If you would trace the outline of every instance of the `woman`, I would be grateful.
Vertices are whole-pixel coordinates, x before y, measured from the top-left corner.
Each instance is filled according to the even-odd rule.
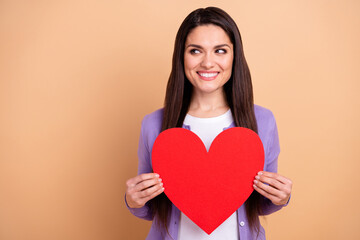
[[[143,119],[138,152],[139,160],[138,176],[128,180],[125,200],[129,209],[134,215],[147,220],[154,220],[147,239],[265,239],[264,229],[260,226],[259,215],[269,214],[280,209],[289,202],[292,185],[291,181],[277,173],[277,158],[280,150],[275,119],[270,111],[253,103],[253,94],[250,73],[244,56],[240,33],[233,19],[221,9],[213,7],[198,9],[189,14],[180,27],[176,36],[171,73],[169,79],[166,94],[164,108],[149,114]],[[202,139],[207,150],[215,136],[228,127],[245,127],[257,132],[263,143],[265,151],[265,158],[264,171],[259,172],[254,178],[254,191],[245,203],[209,236],[175,207],[165,195],[160,176],[152,172],[151,161],[151,151],[155,139],[161,131],[175,127],[184,127],[196,133]]]

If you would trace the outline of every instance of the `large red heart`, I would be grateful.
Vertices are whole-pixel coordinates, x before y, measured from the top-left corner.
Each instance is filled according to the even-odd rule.
[[[251,194],[253,190],[253,180],[259,170],[263,170],[264,160],[264,152],[262,142],[256,133],[246,128],[239,127],[235,127],[223,131],[214,139],[208,153],[199,136],[189,130],[181,128],[174,128],[163,131],[156,139],[152,151],[152,162],[154,172],[159,174],[163,181],[165,193],[175,206],[187,216],[196,224],[208,234],[212,232],[241,206]]]

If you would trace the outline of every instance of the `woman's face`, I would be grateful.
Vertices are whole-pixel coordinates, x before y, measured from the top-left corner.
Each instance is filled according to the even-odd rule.
[[[198,26],[191,31],[188,35],[185,43],[184,60],[184,69],[186,77],[190,81],[194,88],[195,93],[205,94],[207,93],[222,92],[222,88],[231,76],[233,59],[233,45],[225,31],[222,28],[215,25],[210,24],[208,25]]]

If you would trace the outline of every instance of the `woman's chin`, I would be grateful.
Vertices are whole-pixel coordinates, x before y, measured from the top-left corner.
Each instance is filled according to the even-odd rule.
[[[223,92],[222,87],[205,86],[207,87],[196,88],[195,92],[199,94],[205,95],[206,94],[212,94]]]

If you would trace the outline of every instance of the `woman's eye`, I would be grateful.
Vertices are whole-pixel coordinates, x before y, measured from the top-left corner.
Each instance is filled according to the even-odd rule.
[[[197,54],[201,52],[197,49],[191,49],[190,52],[192,54]]]
[[[223,54],[227,52],[225,49],[218,49],[217,48],[216,53],[219,53]]]

